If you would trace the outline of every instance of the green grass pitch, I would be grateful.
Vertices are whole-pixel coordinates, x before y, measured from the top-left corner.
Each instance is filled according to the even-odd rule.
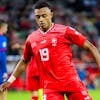
[[[29,92],[21,91],[20,92],[12,91],[14,92],[8,91],[7,100],[31,100],[31,94]],[[93,99],[94,100],[100,100],[100,90],[90,90],[89,92]],[[67,99],[66,98],[66,100],[67,100]]]

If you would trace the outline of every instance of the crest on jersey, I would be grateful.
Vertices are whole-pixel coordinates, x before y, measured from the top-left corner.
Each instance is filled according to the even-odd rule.
[[[39,43],[42,44],[43,44],[47,42],[47,40],[44,40]]]
[[[56,46],[57,44],[57,38],[53,38],[51,42],[52,42],[52,46]]]

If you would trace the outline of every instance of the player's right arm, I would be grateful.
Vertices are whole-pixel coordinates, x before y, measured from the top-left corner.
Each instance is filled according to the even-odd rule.
[[[13,72],[7,81],[2,84],[1,83],[0,90],[0,91],[4,91],[5,90],[15,81],[17,77],[19,77],[26,68],[26,67],[28,63],[28,61],[25,61],[24,58],[21,58],[17,65],[16,66]]]

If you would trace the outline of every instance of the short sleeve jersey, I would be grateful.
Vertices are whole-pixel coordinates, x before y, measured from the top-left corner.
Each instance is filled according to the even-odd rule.
[[[43,88],[51,89],[62,90],[66,90],[66,88],[64,87],[68,86],[66,85],[72,81],[78,81],[80,80],[74,67],[73,68],[72,57],[72,52],[71,45],[74,44],[78,45],[78,46],[82,47],[82,46],[86,40],[86,39],[82,34],[78,32],[74,29],[68,26],[66,26],[58,24],[53,24],[53,25],[44,35],[43,32],[39,29],[37,30],[31,34],[29,36],[26,41],[24,52],[24,58],[27,60],[31,58],[31,56],[34,56],[37,62],[38,68],[39,66],[40,79],[40,83]]]

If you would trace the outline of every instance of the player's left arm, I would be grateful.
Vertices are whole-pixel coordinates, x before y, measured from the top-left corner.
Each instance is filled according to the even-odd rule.
[[[100,54],[96,47],[90,42],[87,40],[86,40],[82,47],[85,49],[86,49],[91,52],[92,55],[97,64],[100,70]]]

